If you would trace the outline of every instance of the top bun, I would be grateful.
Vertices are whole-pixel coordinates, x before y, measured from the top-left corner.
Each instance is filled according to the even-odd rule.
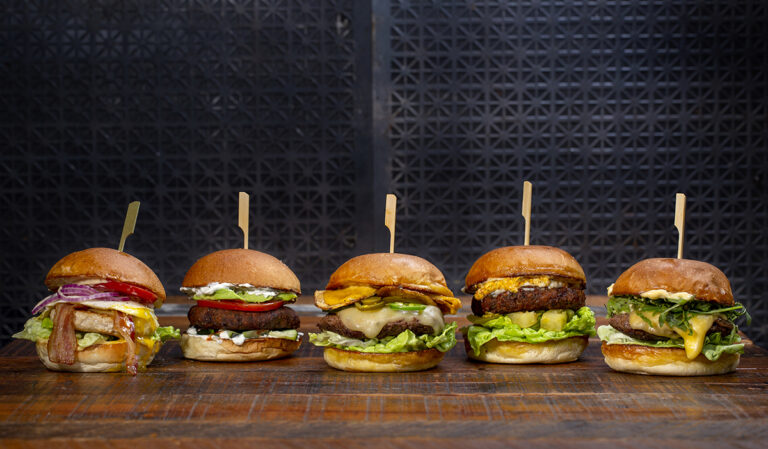
[[[69,254],[57,262],[50,270],[45,279],[45,284],[50,290],[54,291],[63,285],[69,283],[73,283],[91,278],[96,278],[127,283],[149,290],[157,296],[154,306],[160,308],[167,295],[160,281],[154,272],[140,260],[129,254],[108,248],[91,248]]]
[[[245,249],[230,249],[213,252],[199,259],[188,271],[182,283],[182,287],[201,287],[214,282],[238,284],[249,284],[255,287],[265,287],[293,292],[301,295],[300,282],[291,269],[278,259],[268,254],[253,250]]]
[[[338,289],[353,285],[386,286],[400,286],[407,289],[453,297],[451,290],[447,287],[445,278],[439,269],[425,259],[412,255],[393,253],[373,253],[355,257],[342,264],[331,276],[327,285],[326,289]]]
[[[549,275],[572,279],[580,282],[583,288],[586,283],[584,271],[578,262],[567,252],[561,249],[549,246],[511,246],[494,249],[488,252],[475,261],[468,273],[465,280],[465,292],[473,293],[476,285],[489,279],[522,276]]]
[[[621,274],[614,284],[611,295],[615,296],[628,295],[638,296],[642,293],[652,290],[662,289],[672,293],[685,292],[692,294],[697,300],[715,302],[726,306],[734,304],[734,300],[730,284],[725,274],[713,265],[699,261],[683,259],[661,258],[652,258],[638,262]]]

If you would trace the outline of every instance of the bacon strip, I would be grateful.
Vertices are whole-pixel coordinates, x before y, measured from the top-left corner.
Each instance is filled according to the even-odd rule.
[[[131,318],[120,312],[115,312],[114,319],[114,324],[113,328],[119,333],[121,338],[125,341],[126,346],[125,357],[125,363],[127,372],[133,375],[137,374],[138,359],[136,355],[136,346],[133,337],[135,329],[134,324]]]
[[[55,306],[53,328],[47,344],[48,358],[53,362],[68,365],[73,365],[75,361],[75,354],[77,343],[75,333],[74,318],[75,306],[68,303],[60,303]]]

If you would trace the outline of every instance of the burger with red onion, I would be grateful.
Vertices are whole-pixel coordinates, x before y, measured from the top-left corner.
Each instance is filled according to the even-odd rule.
[[[134,375],[150,363],[164,341],[171,338],[179,338],[178,331],[172,327],[160,327],[152,308],[161,306],[166,296],[163,286],[153,271],[138,259],[126,253],[107,248],[92,248],[67,255],[53,266],[46,277],[45,284],[53,293],[37,304],[32,311],[33,317],[26,322],[23,330],[12,337],[34,341],[38,355],[47,368],[57,371],[88,372],[110,372],[125,371]]]
[[[180,339],[185,358],[206,361],[256,361],[274,359],[288,356],[299,348],[301,335],[298,331],[300,321],[296,312],[285,305],[295,301],[301,293],[299,280],[289,267],[271,255],[249,249],[233,249],[214,252],[198,260],[188,271],[183,281],[181,290],[197,303],[188,312],[190,326]]]

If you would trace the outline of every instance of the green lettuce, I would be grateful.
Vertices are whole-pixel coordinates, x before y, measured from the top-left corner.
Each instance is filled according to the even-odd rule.
[[[192,299],[197,300],[240,300],[251,303],[260,303],[274,300],[287,301],[293,301],[297,296],[295,293],[289,292],[278,293],[277,295],[264,295],[249,293],[246,291],[240,290],[236,291],[229,288],[222,288],[209,295],[198,294],[193,296]]]
[[[290,340],[294,341],[298,340],[299,334],[298,330],[294,329],[288,329],[286,330],[272,330],[268,331],[258,330],[254,330],[242,332],[243,335],[247,338],[278,338]],[[232,331],[230,334],[230,338],[236,337],[238,335]]]
[[[25,322],[23,330],[13,335],[12,338],[29,340],[33,341],[44,340],[48,339],[51,335],[53,324],[50,318],[42,318],[38,315],[29,319]]]
[[[76,334],[78,349],[82,350],[83,349],[92,345],[106,342],[107,341],[104,335],[97,333],[87,332],[89,333],[83,333],[77,332]]]
[[[719,333],[707,335],[705,339],[702,353],[709,361],[716,361],[724,354],[742,354],[744,351],[744,346],[738,333],[735,328],[729,335],[723,336]],[[639,340],[633,338],[608,325],[598,327],[597,334],[600,339],[608,344],[642,345],[643,346],[663,348],[675,348],[684,349],[684,343],[682,339],[668,339],[655,342]]]
[[[350,338],[330,331],[325,331],[317,334],[309,333],[309,341],[316,346],[331,347],[345,350],[372,353],[396,353],[418,351],[433,348],[445,353],[456,345],[455,333],[457,326],[454,321],[446,325],[442,332],[436,335],[423,335],[417,336],[410,330],[406,330],[395,336],[386,337],[381,339],[367,339],[363,340]]]
[[[537,325],[529,328],[522,328],[516,324],[506,315],[495,315],[488,317],[469,316],[468,319],[475,324],[461,329],[476,354],[480,354],[482,346],[494,339],[501,341],[512,341],[530,343],[542,343],[548,341],[560,340],[577,336],[595,336],[595,318],[593,312],[586,306],[577,310],[561,331],[556,331],[541,329]]]
[[[154,340],[158,340],[162,342],[165,342],[169,340],[177,340],[181,338],[180,331],[172,326],[165,326],[163,327],[158,327],[154,333],[152,337]]]

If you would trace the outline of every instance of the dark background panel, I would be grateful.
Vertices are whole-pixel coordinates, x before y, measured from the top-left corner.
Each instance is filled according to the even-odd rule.
[[[237,191],[250,193],[250,247],[274,254],[299,273],[307,292],[324,280],[334,268],[352,255],[371,250],[369,202],[370,159],[360,141],[370,139],[370,8],[361,2],[298,0],[276,3],[253,1],[238,2],[142,1],[3,2],[0,29],[0,183],[2,214],[0,262],[3,278],[0,340],[20,329],[32,306],[46,294],[42,281],[48,269],[65,254],[91,246],[117,247],[128,202],[142,200],[135,234],[127,240],[126,249],[155,269],[170,294],[176,294],[186,269],[200,256],[215,250],[242,246],[242,235],[237,225]]]
[[[498,246],[523,244],[524,222],[520,214],[523,180],[533,181],[532,243],[560,246],[573,254],[585,268],[590,293],[603,294],[620,273],[640,258],[676,256],[677,234],[673,222],[676,191],[688,194],[685,257],[712,262],[730,277],[737,299],[745,303],[755,319],[748,333],[763,344],[768,338],[768,302],[761,300],[768,285],[768,51],[768,5],[764,2],[625,1],[611,2],[551,1],[531,2],[401,1],[375,2],[374,13],[383,21],[375,36],[374,95],[381,108],[374,108],[376,142],[391,173],[382,183],[399,197],[398,250],[427,256],[444,271],[453,289],[458,290],[474,259]]]

